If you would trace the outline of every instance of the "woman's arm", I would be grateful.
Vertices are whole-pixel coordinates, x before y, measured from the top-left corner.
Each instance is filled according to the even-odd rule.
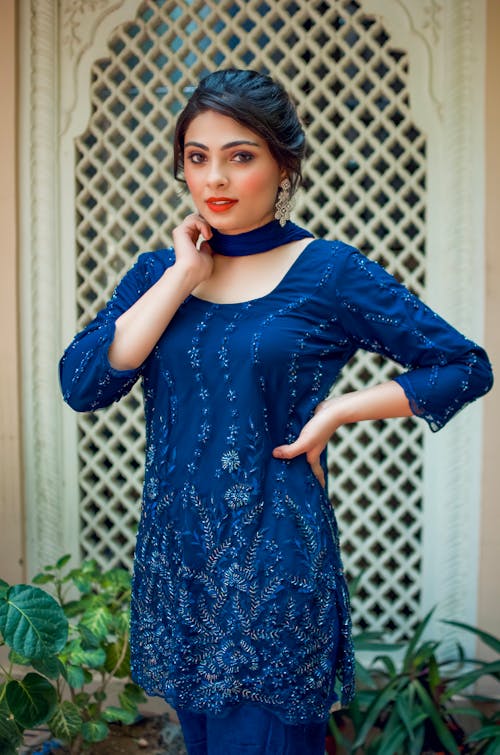
[[[316,408],[315,413],[311,420],[305,424],[297,439],[293,443],[275,448],[273,454],[276,458],[290,459],[305,453],[313,472],[324,488],[325,482],[324,473],[320,463],[320,457],[332,435],[342,425],[364,420],[372,420],[411,416],[412,412],[406,395],[400,385],[393,380],[377,386],[349,393],[323,401]]]
[[[141,255],[135,264],[121,280],[107,304],[87,326],[74,337],[60,361],[59,376],[64,400],[76,411],[93,411],[117,401],[129,391],[139,376],[141,366],[170,322],[181,303],[200,281],[212,273],[212,255],[209,245],[203,242],[198,250],[195,245],[200,233],[207,239],[211,234],[210,229],[200,217],[192,215],[187,217],[174,232],[175,256],[171,249]]]
[[[414,415],[424,418],[433,431],[439,430],[462,408],[487,392],[493,383],[491,366],[484,349],[465,337],[440,317],[378,265],[354,249],[343,245],[344,261],[338,254],[334,287],[324,293],[330,298],[324,303],[336,305],[339,322],[353,351],[359,348],[380,354],[406,367],[406,371],[389,382],[322,402],[311,420],[306,423],[296,441],[288,446],[279,446],[273,453],[279,458],[289,458],[305,452],[318,480],[324,483],[319,457],[329,438],[340,425],[366,419],[379,419]]]
[[[136,369],[143,363],[176,313],[180,305],[199,283],[210,277],[213,267],[212,256],[209,245],[204,242],[197,250],[196,243],[201,233],[206,240],[211,234],[210,226],[199,216],[190,214],[173,232],[173,236],[176,259],[174,265],[166,270],[160,279],[115,321],[115,335],[108,352],[108,359],[113,368],[119,370]]]

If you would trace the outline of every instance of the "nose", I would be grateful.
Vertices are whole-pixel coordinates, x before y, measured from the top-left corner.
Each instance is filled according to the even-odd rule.
[[[223,186],[228,184],[228,178],[223,168],[221,161],[217,160],[212,160],[209,165],[209,169],[207,175],[207,183],[211,186],[218,187]]]

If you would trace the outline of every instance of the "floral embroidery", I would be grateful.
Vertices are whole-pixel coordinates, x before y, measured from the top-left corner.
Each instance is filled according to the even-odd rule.
[[[234,472],[239,468],[240,464],[239,454],[234,448],[222,454],[221,461],[222,468],[230,472]]]
[[[247,505],[250,500],[252,489],[248,484],[238,483],[225,492],[224,498],[231,508],[235,509]]]

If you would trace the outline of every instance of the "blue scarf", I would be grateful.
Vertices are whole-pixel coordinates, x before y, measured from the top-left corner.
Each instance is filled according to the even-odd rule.
[[[251,255],[265,252],[293,241],[314,236],[310,232],[289,221],[282,227],[277,220],[273,220],[266,224],[250,231],[239,234],[224,234],[212,228],[213,235],[208,241],[213,252],[221,255],[234,257]]]

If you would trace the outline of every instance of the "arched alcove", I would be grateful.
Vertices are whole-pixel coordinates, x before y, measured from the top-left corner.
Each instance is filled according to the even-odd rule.
[[[64,550],[98,558],[101,563],[130,562],[141,486],[142,423],[139,391],[108,411],[77,418],[61,406],[53,371],[62,346],[103,303],[136,252],[169,244],[169,231],[190,207],[170,177],[169,147],[174,121],[188,90],[203,72],[222,65],[257,67],[278,76],[294,94],[308,130],[311,149],[295,217],[319,235],[344,238],[378,260],[457,324],[480,337],[482,298],[481,195],[468,189],[480,179],[469,149],[482,147],[477,136],[482,68],[473,51],[480,36],[482,4],[446,2],[423,5],[397,0],[352,0],[267,2],[95,2],[90,5],[68,0],[60,4],[43,0],[23,9],[23,240],[25,401],[29,556],[32,569]],[[340,432],[330,455],[334,494],[343,533],[345,559],[350,573],[364,572],[362,623],[404,634],[424,608],[436,602],[445,613],[473,620],[479,483],[480,413],[474,408],[434,439],[416,420],[360,425]],[[337,390],[360,387],[390,374],[392,367],[363,354],[349,368]]]

